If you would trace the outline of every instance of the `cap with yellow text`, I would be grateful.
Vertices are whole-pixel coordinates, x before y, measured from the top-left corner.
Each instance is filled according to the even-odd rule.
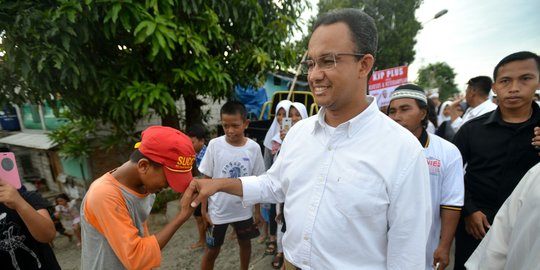
[[[145,156],[155,162],[161,164],[164,168],[165,177],[170,187],[177,192],[184,192],[188,186],[192,179],[192,169],[195,158],[195,152],[190,138],[180,131],[173,128],[161,126],[151,126],[142,132],[141,137],[141,142],[136,144],[136,148]]]

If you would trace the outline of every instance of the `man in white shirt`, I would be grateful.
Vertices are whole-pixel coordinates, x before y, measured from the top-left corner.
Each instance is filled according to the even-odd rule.
[[[537,269],[540,265],[540,256],[537,255],[540,248],[540,213],[537,208],[540,202],[540,162],[528,171],[508,198],[498,212],[490,229],[480,244],[465,264],[465,267],[470,270],[500,270],[504,269],[513,270],[520,270]]]
[[[438,264],[440,269],[444,269],[448,266],[450,250],[460,215],[461,207],[463,206],[464,196],[463,170],[461,154],[456,146],[436,135],[427,132],[428,115],[430,108],[425,94],[422,88],[413,84],[407,84],[397,87],[391,96],[388,112],[389,117],[411,132],[425,149],[425,154],[429,168],[432,205],[432,225],[427,244],[425,270],[431,270]]]
[[[344,9],[324,14],[316,21],[308,47],[308,59],[302,63],[316,101],[322,108],[317,115],[301,121],[291,128],[283,142],[279,156],[267,173],[258,177],[243,177],[239,179],[208,180],[203,179],[192,182],[188,195],[192,192],[200,192],[192,205],[196,205],[210,195],[222,191],[242,196],[244,204],[252,204],[256,202],[285,202],[284,215],[287,222],[287,231],[282,239],[287,269],[422,269],[425,263],[426,243],[431,224],[431,204],[428,167],[421,146],[413,135],[379,111],[374,97],[366,96],[367,83],[374,64],[377,40],[377,33],[373,19],[359,9]]]
[[[466,94],[465,99],[469,108],[464,113],[462,117],[459,116],[458,105],[464,99],[458,99],[452,103],[450,107],[451,117],[451,126],[456,133],[462,125],[466,122],[479,116],[496,109],[497,105],[490,100],[489,96],[491,89],[492,81],[490,77],[486,76],[479,76],[470,79],[467,84]]]

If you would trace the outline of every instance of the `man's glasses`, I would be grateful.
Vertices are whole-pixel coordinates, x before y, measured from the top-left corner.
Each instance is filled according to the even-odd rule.
[[[340,56],[354,56],[359,60],[367,54],[355,53],[333,53],[321,56],[315,59],[310,59],[300,62],[302,74],[306,75],[314,70],[316,65],[320,71],[327,71],[332,69],[337,66],[337,61]]]

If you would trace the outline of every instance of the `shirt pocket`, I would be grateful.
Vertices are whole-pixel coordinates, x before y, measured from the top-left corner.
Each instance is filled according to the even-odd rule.
[[[359,217],[366,217],[385,214],[388,205],[388,201],[383,182],[382,180],[376,177],[362,176],[358,177],[358,172],[355,174],[350,174],[346,177],[342,176],[335,180],[335,187],[336,209],[345,216],[350,218]]]

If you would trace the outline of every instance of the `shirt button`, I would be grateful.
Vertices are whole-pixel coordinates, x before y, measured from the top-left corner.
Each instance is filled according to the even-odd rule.
[[[307,240],[305,241],[309,240],[309,237],[308,236],[304,236],[304,240]]]
[[[332,147],[330,146],[328,146],[328,151],[331,151],[332,149]]]

